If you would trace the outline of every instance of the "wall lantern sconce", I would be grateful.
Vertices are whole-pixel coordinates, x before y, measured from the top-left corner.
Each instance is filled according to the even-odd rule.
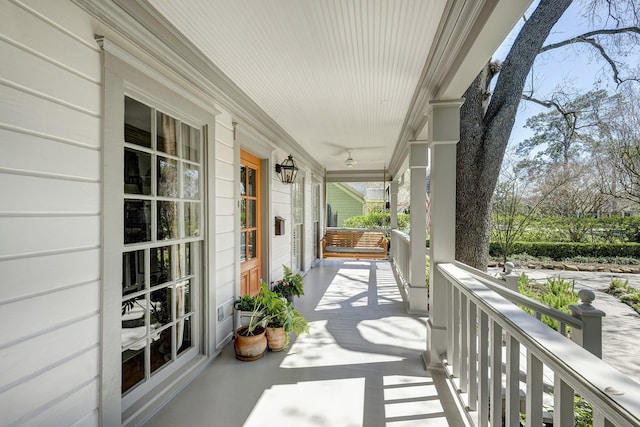
[[[275,170],[279,175],[279,177],[282,183],[289,184],[294,182],[297,174],[298,168],[295,163],[291,155],[289,155],[287,159],[286,159],[280,164],[275,164]]]

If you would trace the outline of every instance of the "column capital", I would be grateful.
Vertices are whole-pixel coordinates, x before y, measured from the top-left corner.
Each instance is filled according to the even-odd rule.
[[[437,108],[456,107],[460,108],[465,101],[465,99],[463,98],[457,98],[459,99],[443,100],[433,100],[429,101],[429,103],[434,109]]]
[[[455,100],[445,100],[429,101],[432,108],[429,124],[429,143],[430,147],[441,145],[456,145],[460,138],[460,106],[464,103],[464,99],[457,99]]]
[[[428,156],[429,145],[426,143],[414,143],[409,146],[410,151],[409,156],[409,169],[421,168],[425,169],[428,167],[428,163],[429,155]]]

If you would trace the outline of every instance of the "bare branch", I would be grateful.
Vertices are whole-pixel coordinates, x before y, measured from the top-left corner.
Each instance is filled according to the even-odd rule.
[[[566,113],[565,112],[562,106],[558,103],[554,101],[550,100],[541,100],[528,95],[527,95],[522,94],[522,99],[528,101],[538,104],[547,108],[551,108],[553,107],[559,112],[564,115]]]
[[[597,30],[585,33],[566,40],[560,42],[554,43],[544,46],[540,49],[539,53],[541,53],[554,49],[576,43],[583,42],[587,39],[597,35],[607,35],[629,33],[633,33],[640,34],[640,27],[632,26],[633,27],[628,27],[616,29],[605,29]]]
[[[618,67],[614,60],[609,56],[604,48],[593,36],[600,35],[608,35],[633,33],[640,34],[640,27],[633,26],[616,29],[605,29],[592,31],[563,41],[547,45],[542,47],[539,52],[542,53],[550,50],[577,43],[585,43],[593,46],[610,66],[613,72],[613,80],[619,85],[626,81],[633,80],[638,80],[637,78],[627,79],[621,79]]]

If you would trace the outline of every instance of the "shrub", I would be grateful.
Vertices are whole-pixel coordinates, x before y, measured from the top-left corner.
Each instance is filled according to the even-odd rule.
[[[628,285],[628,281],[623,281],[619,279],[612,278],[609,287],[606,292],[616,297],[634,309],[638,313],[640,313],[640,290],[632,287]]]
[[[390,214],[386,213],[374,212],[367,215],[355,216],[345,219],[344,223],[345,227],[354,228],[362,228],[366,229],[371,228],[388,228],[390,224]],[[408,228],[410,218],[409,214],[398,214],[398,227],[400,230],[404,230]]]
[[[585,243],[563,242],[515,242],[511,248],[511,254],[519,254],[524,253],[536,257],[547,257],[553,260],[560,261],[577,257],[590,257],[599,258],[612,257],[631,258],[636,259],[640,258],[640,244],[636,243]],[[495,242],[490,242],[490,256],[499,257],[503,255],[499,244]]]
[[[553,308],[567,313],[571,313],[569,306],[578,303],[578,298],[577,294],[573,289],[573,282],[556,277],[547,279],[546,286],[535,286],[535,281],[529,279],[525,274],[521,274],[519,278],[518,285],[519,293],[523,295],[536,300]],[[557,320],[542,315],[542,322],[555,330],[559,329]],[[521,307],[523,310],[532,315],[534,314],[532,310],[525,307]]]

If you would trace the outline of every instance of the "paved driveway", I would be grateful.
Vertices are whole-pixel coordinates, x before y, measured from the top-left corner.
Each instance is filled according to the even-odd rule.
[[[525,273],[529,277],[543,283],[549,277],[560,277],[567,280],[575,280],[575,291],[586,288],[596,291],[596,299],[592,304],[607,313],[603,320],[603,360],[622,372],[626,373],[640,383],[640,360],[638,346],[640,342],[640,317],[634,310],[614,297],[601,291],[608,287],[612,277],[628,281],[629,285],[640,289],[640,274],[636,274],[601,272],[579,272],[560,270],[524,269],[516,269],[516,273]],[[498,273],[501,269],[489,269],[490,274]]]

